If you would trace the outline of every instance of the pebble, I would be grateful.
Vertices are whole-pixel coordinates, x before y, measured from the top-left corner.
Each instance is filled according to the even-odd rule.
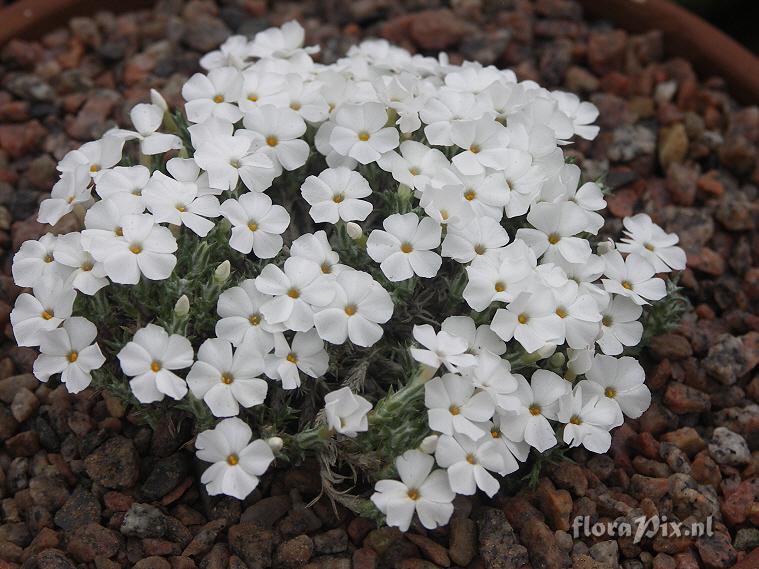
[[[102,557],[109,558],[113,556],[118,552],[121,542],[117,534],[111,530],[104,527],[96,523],[89,523],[75,529],[68,540],[67,547],[67,552],[76,560],[82,563],[86,563],[94,561],[96,557]]]
[[[11,412],[16,421],[23,422],[30,418],[41,404],[33,392],[26,388],[21,388],[16,393],[11,404]]]
[[[264,529],[252,523],[242,523],[230,527],[228,531],[228,539],[230,550],[241,558],[249,569],[267,569],[271,566],[274,534],[270,530]]]
[[[127,511],[120,527],[120,531],[123,535],[142,538],[151,537],[161,537],[167,532],[167,522],[163,513],[157,508],[149,504],[137,503],[133,503]]]
[[[526,547],[518,542],[515,532],[506,517],[503,511],[491,508],[487,508],[481,514],[477,523],[479,531],[479,553],[487,567],[495,569],[520,569],[528,560],[528,551]],[[452,561],[457,561],[451,556]]]
[[[114,489],[130,487],[135,484],[139,475],[138,456],[134,445],[131,440],[121,436],[114,436],[101,445],[91,454],[86,458],[84,463],[88,475],[92,480],[105,487]]]
[[[451,519],[449,526],[449,557],[454,564],[464,567],[468,565],[472,560],[477,552],[477,525],[473,519],[466,518],[455,517]],[[479,545],[482,549],[482,540]]]
[[[724,427],[717,427],[714,431],[708,445],[709,452],[714,460],[721,465],[738,466],[748,464],[751,459],[751,454],[744,438],[740,435]]]

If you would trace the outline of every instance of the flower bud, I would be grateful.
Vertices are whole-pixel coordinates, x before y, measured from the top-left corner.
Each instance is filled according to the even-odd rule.
[[[363,236],[363,232],[361,227],[357,224],[353,222],[348,222],[346,225],[346,230],[349,237],[354,240],[358,240]]]
[[[555,352],[556,348],[556,344],[546,344],[535,352],[538,360],[548,358],[552,356]]]
[[[282,438],[276,436],[270,438],[265,441],[269,446],[273,452],[279,452],[283,447],[284,443]]]
[[[566,359],[563,353],[559,352],[555,352],[549,360],[549,365],[552,367],[558,368],[564,365]]]
[[[151,88],[150,95],[151,103],[161,108],[164,112],[168,112],[168,105],[164,98],[157,90]]]
[[[419,447],[422,452],[429,454],[435,453],[439,439],[438,435],[429,435],[423,439]]]
[[[597,244],[597,252],[599,255],[603,255],[611,251],[615,250],[616,245],[612,239],[608,239]]]
[[[214,283],[218,284],[222,284],[229,278],[231,271],[231,266],[229,260],[226,260],[221,263],[217,267],[214,272],[213,279]]]
[[[182,295],[177,301],[174,307],[174,311],[175,315],[181,318],[186,316],[189,314],[190,306],[190,301],[186,295]]]

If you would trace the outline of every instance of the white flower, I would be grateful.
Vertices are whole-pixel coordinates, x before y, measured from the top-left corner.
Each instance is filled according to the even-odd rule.
[[[451,138],[452,126],[458,122],[475,120],[483,115],[483,109],[472,93],[463,93],[443,88],[432,99],[428,100],[425,106],[420,111],[419,116],[425,124],[424,132],[429,143],[438,146],[450,146],[454,143]]]
[[[140,141],[140,151],[146,155],[153,155],[162,154],[173,149],[182,149],[182,140],[176,135],[156,132],[162,124],[165,110],[154,104],[139,103],[130,110],[130,118],[136,131],[117,129],[109,131],[110,134],[127,139],[136,139]]]
[[[188,339],[178,334],[169,335],[162,327],[149,323],[147,326],[137,331],[132,340],[125,345],[117,355],[123,372],[132,378],[129,383],[136,398],[142,403],[150,403],[163,400],[166,394],[176,400],[182,399],[187,392],[187,384],[173,372],[190,367],[193,361],[193,349]]]
[[[428,420],[431,429],[449,435],[456,433],[462,433],[476,440],[486,433],[477,423],[489,420],[493,416],[495,405],[490,395],[484,391],[475,392],[475,388],[470,379],[453,373],[449,373],[440,378],[434,378],[425,384],[425,405],[428,410]]]
[[[185,109],[188,120],[194,123],[201,123],[213,116],[234,123],[240,120],[243,114],[235,103],[239,97],[242,84],[242,78],[239,71],[233,67],[221,67],[210,70],[207,76],[198,72],[183,84],[182,95],[186,102]]]
[[[610,399],[615,402],[623,414],[634,419],[638,419],[651,404],[651,393],[645,385],[645,373],[639,362],[633,358],[627,356],[618,358],[602,355],[596,355],[591,368],[585,374],[587,379],[579,382],[587,396],[597,396]],[[611,426],[621,425],[623,421],[620,414]]]
[[[580,101],[576,94],[558,91],[551,92],[551,96],[558,102],[559,109],[569,117],[572,122],[574,133],[587,140],[594,140],[599,131],[599,127],[591,124],[595,121],[599,114],[598,108],[590,102]]]
[[[534,254],[522,241],[516,241],[498,251],[498,255],[479,256],[474,259],[471,265],[466,268],[468,277],[468,281],[463,293],[464,300],[475,310],[483,311],[494,301],[512,302],[522,291],[529,290],[536,265],[536,260]]]
[[[270,158],[286,170],[290,171],[296,169],[305,164],[308,158],[310,149],[308,144],[299,138],[306,132],[306,124],[298,113],[289,108],[278,108],[273,106],[265,105],[256,108],[246,113],[243,122],[244,126],[254,134],[253,141],[262,148]]]
[[[337,109],[334,119],[336,124],[332,130],[329,139],[329,143],[336,152],[343,156],[348,156],[363,164],[368,164],[377,160],[384,154],[399,146],[399,131],[393,127],[385,127],[388,117],[386,109],[383,104],[375,102],[368,102],[361,104],[344,104]]]
[[[312,81],[307,80],[296,73],[291,73],[286,76],[286,85],[285,89],[282,93],[282,103],[278,106],[286,106],[298,113],[302,118],[310,123],[320,123],[326,119],[330,112],[330,107],[324,97],[322,91],[323,85],[320,80]]]
[[[473,205],[462,196],[461,188],[456,185],[445,185],[439,188],[432,186],[427,186],[422,195],[419,204],[424,210],[427,215],[440,223],[453,227],[461,227],[476,217]]]
[[[431,456],[416,450],[409,450],[395,460],[395,462],[401,481],[387,479],[378,481],[371,499],[380,511],[386,515],[386,521],[389,526],[397,527],[402,531],[407,531],[415,512],[424,527],[432,529],[447,523],[453,512],[453,499],[455,494],[450,488],[445,470],[432,470],[435,461]]]
[[[63,322],[62,327],[45,332],[41,337],[40,354],[34,362],[34,374],[40,381],[47,382],[52,375],[60,373],[62,381],[70,393],[76,394],[88,387],[92,380],[91,371],[98,369],[105,363],[105,359],[97,343],[93,343],[97,335],[97,330],[94,324],[82,317],[72,317]]]
[[[70,172],[64,172],[61,177],[52,188],[51,197],[43,201],[40,206],[37,218],[38,222],[54,225],[65,215],[73,210],[74,205],[88,202],[91,198],[90,176],[86,170],[75,170]]]
[[[253,67],[251,67],[243,71],[243,81],[240,97],[238,103],[239,108],[246,113],[251,111],[263,105],[268,105],[283,106],[287,98],[287,92],[286,77],[278,73],[270,73]]]
[[[56,242],[60,238],[48,232],[37,240],[28,240],[22,243],[20,248],[13,258],[12,269],[13,280],[18,287],[31,287],[42,279],[53,277],[64,279],[69,275],[70,269],[55,258]]]
[[[640,342],[643,332],[643,325],[639,320],[643,310],[642,306],[624,296],[610,295],[611,299],[607,299],[607,307],[601,309],[601,335],[596,341],[605,355],[617,355],[621,354],[625,346],[636,346]]]
[[[282,323],[291,330],[306,332],[314,326],[314,310],[328,305],[335,297],[335,289],[329,277],[323,273],[320,266],[314,261],[299,257],[289,257],[284,264],[284,270],[272,264],[265,266],[255,281],[259,291],[274,297],[261,307],[261,312],[269,323],[274,324]]]
[[[389,293],[367,273],[350,269],[339,272],[335,279],[335,297],[329,305],[314,314],[314,324],[320,337],[334,344],[342,344],[349,338],[352,343],[364,347],[371,346],[382,337],[382,324],[386,323],[392,315],[394,306]]]
[[[231,66],[241,69],[244,67],[246,59],[250,58],[250,45],[246,36],[242,35],[235,35],[227,38],[218,49],[210,52],[201,57],[199,63],[204,69],[208,70],[220,67]]]
[[[371,213],[373,206],[367,201],[360,199],[371,195],[372,191],[366,179],[358,173],[345,167],[324,169],[317,177],[312,175],[307,178],[301,187],[302,196],[311,206],[310,215],[315,222],[319,223],[323,222],[336,223],[341,219],[345,221],[357,220],[362,222]]]
[[[463,375],[469,379],[476,388],[487,392],[492,398],[499,410],[517,410],[519,401],[512,395],[518,386],[515,376],[511,374],[510,362],[484,350],[477,358],[477,366],[466,369]]]
[[[91,254],[83,249],[81,233],[73,232],[58,237],[55,247],[55,258],[57,262],[69,269],[67,280],[75,289],[88,295],[92,295],[108,284],[108,280],[105,276],[106,272],[103,263],[96,261]]]
[[[416,275],[427,278],[435,277],[442,263],[441,257],[433,251],[440,244],[441,230],[440,225],[432,218],[424,217],[420,220],[415,213],[393,214],[383,221],[384,230],[373,230],[367,241],[367,252],[374,261],[380,263],[381,270],[389,280],[395,282],[408,279]]]
[[[355,437],[358,432],[364,432],[368,430],[368,424],[367,413],[372,409],[372,405],[364,397],[354,394],[347,386],[329,393],[325,397],[325,412],[328,426],[337,432],[350,437]]]
[[[484,352],[489,352],[499,356],[505,353],[507,349],[506,344],[491,330],[489,325],[483,324],[476,326],[474,320],[467,316],[450,316],[441,323],[441,330],[458,337],[463,338],[467,341],[467,352],[475,355],[479,355]]]
[[[301,51],[308,53],[315,53],[319,51],[319,46],[310,46],[302,49],[305,35],[303,27],[297,21],[293,20],[287,22],[280,27],[272,27],[256,34],[248,52],[254,57],[263,58],[277,58],[286,59]]]
[[[573,281],[568,281],[565,285],[553,291],[556,302],[556,313],[559,317],[564,329],[560,335],[566,342],[569,347],[575,349],[582,349],[593,345],[600,332],[600,322],[602,317],[595,299],[589,294],[582,294],[578,285]]]
[[[441,151],[427,146],[417,141],[407,140],[400,144],[399,152],[392,151],[382,156],[378,163],[383,169],[390,172],[395,180],[409,187],[423,192],[431,182],[440,178],[442,172],[450,167],[449,161]]]
[[[225,190],[217,188],[212,188],[209,184],[209,177],[207,172],[202,172],[194,159],[190,158],[186,159],[175,157],[167,161],[166,165],[166,169],[171,176],[178,181],[193,186],[196,190],[198,196],[203,196],[208,194],[217,195],[221,194]]]
[[[684,270],[686,265],[686,254],[681,248],[674,246],[680,241],[675,233],[666,233],[662,228],[655,224],[647,214],[642,213],[631,217],[626,217],[623,221],[626,235],[616,247],[623,253],[633,253],[641,256],[652,264],[656,272],[668,272],[672,270]]]
[[[427,349],[414,348],[410,349],[412,357],[421,363],[435,369],[443,365],[450,371],[457,371],[461,368],[466,368],[476,365],[477,361],[475,356],[467,352],[469,345],[466,338],[455,336],[443,330],[436,333],[431,325],[413,325],[413,338]]]
[[[449,257],[460,263],[468,263],[479,256],[491,255],[507,244],[509,240],[508,234],[498,221],[490,217],[476,217],[471,223],[457,227],[450,227],[442,243],[441,253],[442,257]]]
[[[500,471],[504,469],[503,457],[495,449],[495,444],[491,437],[484,436],[476,442],[464,435],[440,435],[435,453],[436,462],[442,467],[447,469],[448,480],[452,490],[458,494],[467,495],[473,495],[478,488],[482,490],[491,498],[500,489],[500,484],[488,471]]]
[[[122,158],[122,152],[124,144],[123,138],[107,134],[99,140],[85,143],[77,149],[68,152],[58,164],[57,169],[63,173],[78,171],[77,176],[81,172],[85,172],[97,181],[102,172],[116,165]]]
[[[512,159],[511,155],[517,152],[508,148],[508,137],[505,127],[488,116],[472,121],[456,121],[451,125],[450,136],[452,143],[464,150],[452,158],[452,162],[464,176],[477,175],[484,173],[486,168],[500,170]]]
[[[244,343],[233,352],[232,344],[226,340],[215,338],[209,338],[202,343],[198,351],[197,358],[187,376],[187,383],[194,396],[204,400],[215,417],[230,417],[238,414],[240,405],[249,408],[264,402],[268,388],[266,381],[260,378],[264,368],[263,356],[252,343]]]
[[[506,414],[496,411],[492,422],[483,425],[489,432],[491,438],[495,444],[493,450],[499,454],[503,462],[503,470],[497,471],[500,475],[504,476],[518,470],[520,466],[519,463],[527,460],[531,448],[529,444],[524,441],[514,441],[510,439],[501,430],[502,419]]]
[[[281,235],[286,229],[290,222],[290,216],[282,206],[272,204],[272,200],[267,194],[250,192],[244,194],[238,199],[228,199],[220,207],[220,212],[232,225],[230,244],[231,248],[246,254],[252,251],[258,258],[267,259],[275,257],[281,250],[283,243]]]
[[[314,329],[307,332],[297,332],[292,341],[292,346],[288,343],[283,333],[274,334],[274,353],[265,356],[266,374],[270,378],[281,382],[283,389],[289,390],[299,387],[301,383],[299,371],[313,378],[317,378],[325,374],[329,366],[329,357],[324,348],[324,344]]]
[[[273,333],[283,331],[283,326],[269,324],[260,312],[261,306],[274,297],[259,292],[256,288],[254,279],[246,279],[237,286],[229,288],[218,297],[217,312],[221,318],[216,324],[215,331],[217,336],[230,341],[234,346],[238,347],[244,344],[251,344],[257,347],[260,353],[267,353],[273,349],[274,343]]]
[[[524,441],[542,453],[556,445],[556,437],[549,421],[557,419],[559,399],[571,391],[571,384],[554,373],[546,370],[539,369],[534,372],[529,383],[521,376],[516,376],[519,385],[513,395],[520,400],[520,406],[516,414],[501,415],[501,429],[512,441]]]
[[[556,302],[550,289],[536,285],[531,288],[532,292],[523,292],[504,309],[498,309],[491,324],[492,330],[505,341],[515,338],[524,348],[527,352],[532,353],[548,344],[560,344],[563,326],[560,318],[556,312]]]
[[[219,217],[219,201],[215,196],[211,195],[198,196],[197,185],[181,182],[167,176],[156,170],[145,187],[142,194],[146,205],[154,216],[156,222],[161,223],[165,222],[175,225],[184,225],[201,237],[205,237],[216,224],[207,218]]]
[[[209,183],[212,187],[224,190],[234,190],[240,178],[250,191],[261,192],[268,188],[276,176],[280,173],[271,159],[259,148],[255,146],[249,133],[239,130],[233,134],[233,124],[217,120],[210,120],[205,123],[189,127],[195,148],[194,159],[198,166],[208,173]]]
[[[587,239],[574,236],[588,229],[586,214],[579,206],[571,202],[549,203],[544,202],[533,205],[527,217],[528,222],[536,229],[520,228],[516,234],[516,239],[523,239],[535,253],[539,257],[545,254],[547,259],[551,262],[558,254],[570,263],[583,263],[591,256],[591,250]]]
[[[210,496],[224,494],[243,500],[257,487],[261,475],[265,473],[274,458],[271,448],[266,442],[260,439],[251,442],[252,432],[249,426],[239,418],[229,418],[218,423],[214,429],[203,431],[196,438],[195,444],[197,457],[207,462],[213,463],[202,475],[201,480]]]
[[[129,167],[117,166],[103,172],[98,178],[95,190],[103,200],[118,194],[124,196],[128,196],[142,206],[142,190],[150,179],[150,170],[144,166],[138,165]]]
[[[23,293],[17,298],[15,305],[10,315],[10,319],[17,344],[21,346],[39,346],[42,339],[42,333],[57,328],[63,321],[71,316],[74,302],[77,294],[75,290],[58,278],[50,276],[42,279],[33,285],[33,294]]]
[[[293,257],[300,257],[318,263],[322,271],[325,275],[332,274],[337,274],[347,267],[344,265],[339,264],[339,257],[337,253],[332,250],[325,231],[321,230],[314,233],[305,233],[293,241],[290,246],[290,255]]]
[[[618,406],[610,399],[596,396],[583,396],[583,386],[577,385],[573,392],[567,394],[560,399],[557,419],[564,424],[563,441],[572,447],[583,446],[590,451],[603,454],[609,450],[611,443],[610,429],[614,426],[619,410]]]
[[[653,265],[638,254],[629,254],[624,261],[618,250],[613,250],[602,256],[606,264],[604,273],[608,278],[602,279],[603,286],[608,292],[621,295],[629,298],[639,305],[649,304],[649,300],[660,300],[666,296],[666,286],[662,279],[655,277],[655,270]]]
[[[103,262],[107,276],[114,282],[122,284],[138,284],[141,275],[152,280],[162,280],[168,278],[176,265],[177,260],[173,253],[178,249],[176,240],[168,229],[155,224],[154,217],[146,214],[142,215],[129,214],[122,218],[120,224],[120,235],[114,234],[106,240],[94,246],[86,245],[96,260]],[[85,230],[82,237],[86,236],[89,230]]]

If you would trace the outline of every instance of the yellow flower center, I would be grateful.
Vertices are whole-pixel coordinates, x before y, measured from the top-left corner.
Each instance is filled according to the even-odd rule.
[[[466,461],[470,464],[474,464],[476,463],[476,459],[474,455],[470,453],[466,455]]]
[[[232,466],[236,466],[239,462],[239,458],[237,454],[231,453],[227,458],[227,463]]]
[[[440,210],[441,219],[444,221],[448,220],[449,218],[449,214],[447,210]]]
[[[346,315],[351,316],[352,316],[357,312],[357,308],[356,305],[351,304],[351,305],[346,306],[344,310]]]
[[[73,363],[77,361],[78,357],[78,352],[74,351],[73,351],[68,354],[67,358],[70,363]]]
[[[572,424],[576,425],[580,425],[582,422],[582,421],[580,417],[576,415],[574,415],[570,418],[569,422]]]
[[[626,280],[621,283],[624,289],[631,290],[633,289],[633,284]]]
[[[299,111],[301,108],[301,104],[298,102],[293,102],[290,104],[290,108],[295,111]]]
[[[370,134],[367,132],[363,131],[359,133],[358,134],[358,139],[361,141],[368,141],[370,138]]]
[[[300,294],[299,290],[295,288],[290,288],[292,289],[288,290],[287,295],[291,298],[295,299],[299,298]]]
[[[460,408],[456,405],[451,405],[449,408],[449,412],[453,415],[455,416],[460,414]]]
[[[257,102],[258,98],[259,97],[255,94],[249,94],[247,98],[248,98],[249,101],[253,102]]]
[[[248,223],[248,227],[251,232],[253,232],[257,231],[258,227],[258,225],[255,221],[251,221]]]
[[[542,410],[540,406],[536,404],[534,404],[529,407],[529,411],[531,415],[536,416],[540,415]]]
[[[420,171],[417,167],[411,167],[410,169],[409,167],[409,172],[412,176],[416,176],[419,175]]]
[[[331,274],[332,272],[332,266],[326,261],[320,265],[320,266],[322,273],[327,274]]]
[[[529,321],[529,317],[527,314],[523,313],[518,315],[518,321],[519,323],[524,325],[525,324]]]
[[[161,370],[162,367],[160,362],[154,360],[151,364],[150,368],[152,372],[156,373]]]
[[[80,267],[80,269],[84,272],[88,272],[92,270],[94,265],[90,262],[84,262]]]
[[[187,209],[185,205],[183,204],[178,204],[177,203],[176,208],[178,212],[183,213],[187,211]]]
[[[50,254],[47,254],[43,259],[45,263],[50,263],[54,261],[54,257]]]
[[[469,149],[472,153],[476,154],[480,152],[481,151],[481,147],[480,146],[476,144],[472,144]]]
[[[568,313],[566,309],[562,307],[558,307],[555,312],[562,319],[567,317]]]
[[[114,234],[119,237],[122,237],[123,235],[123,228],[119,226],[114,229]]]
[[[41,317],[45,320],[49,320],[53,318],[54,316],[54,312],[51,308],[50,310],[45,310],[41,313]]]
[[[498,293],[504,292],[506,289],[506,285],[503,281],[499,281],[495,283],[495,291]]]
[[[221,375],[221,381],[223,384],[228,385],[232,384],[234,380],[233,376],[230,373],[226,372]]]
[[[286,360],[291,363],[296,364],[297,364],[298,361],[297,356],[296,354],[291,352],[287,355]]]
[[[496,439],[500,438],[501,434],[500,431],[493,429],[492,431],[491,429],[491,434],[492,438]]]
[[[217,95],[213,97],[213,101],[218,104],[224,102],[224,97],[221,95]]]
[[[476,197],[476,193],[475,191],[470,189],[466,191],[463,195],[464,198],[468,201],[472,201]]]
[[[412,501],[416,501],[420,498],[420,494],[418,490],[416,489],[409,489],[407,493],[408,498],[412,500]]]
[[[277,146],[278,142],[278,141],[277,137],[271,135],[266,138],[266,142],[268,146],[273,147]]]
[[[475,244],[474,250],[477,255],[481,255],[486,254],[487,250],[485,246],[481,244],[477,244],[476,246]]]
[[[644,248],[648,250],[649,251],[653,252],[655,249],[654,245],[653,245],[650,243],[644,243]]]
[[[617,392],[613,387],[607,387],[604,392],[605,396],[609,398],[613,398],[616,396]]]
[[[129,247],[129,250],[134,254],[140,254],[143,250],[141,246],[136,244],[134,244]]]
[[[609,327],[613,324],[613,320],[611,316],[609,315],[604,315],[601,321],[603,326],[608,327]]]
[[[255,314],[250,315],[248,319],[250,324],[253,326],[257,326],[260,324],[261,320],[261,315],[257,313],[253,313]]]
[[[333,195],[333,202],[337,204],[341,203],[343,202],[345,198],[344,194],[340,193]]]
[[[561,236],[555,233],[553,233],[548,236],[548,240],[550,244],[554,245],[560,241],[561,237]]]
[[[99,171],[100,170],[100,166],[97,164],[92,164],[89,169],[89,170],[91,173],[95,173]]]
[[[402,243],[401,248],[400,248],[403,253],[408,253],[406,254],[413,252],[413,247],[410,243],[406,242]]]
[[[231,161],[230,159],[230,165],[234,168],[239,169],[241,165],[241,163],[240,161],[236,159],[232,159]]]

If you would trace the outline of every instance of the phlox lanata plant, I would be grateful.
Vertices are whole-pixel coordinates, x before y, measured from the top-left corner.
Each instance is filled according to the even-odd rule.
[[[10,316],[19,345],[40,348],[33,372],[43,382],[56,375],[72,394],[91,387],[112,391],[150,419],[169,410],[195,417],[197,457],[210,464],[201,479],[210,495],[248,496],[271,465],[316,456],[327,493],[361,513],[383,515],[388,523],[406,530],[415,514],[427,529],[448,522],[455,494],[496,493],[503,478],[551,449],[581,446],[601,454],[610,447],[610,430],[643,413],[651,402],[642,367],[632,355],[644,336],[644,322],[672,313],[656,311],[670,295],[661,274],[685,268],[679,241],[642,214],[624,220],[625,233],[619,244],[598,239],[605,199],[598,184],[582,181],[579,167],[566,161],[562,149],[574,137],[595,138],[597,108],[569,93],[547,90],[508,71],[410,54],[383,41],[365,41],[332,65],[315,64],[298,23],[291,22],[252,38],[234,37],[200,60],[206,72],[193,75],[183,86],[184,110],[172,110],[158,93],[130,111],[134,130],[115,129],[67,154],[59,164],[60,178],[40,208],[39,221],[55,225],[65,215],[78,218],[82,230],[25,242],[13,261],[14,282],[31,290],[20,295]],[[376,486],[369,499],[344,491],[357,478]]]

